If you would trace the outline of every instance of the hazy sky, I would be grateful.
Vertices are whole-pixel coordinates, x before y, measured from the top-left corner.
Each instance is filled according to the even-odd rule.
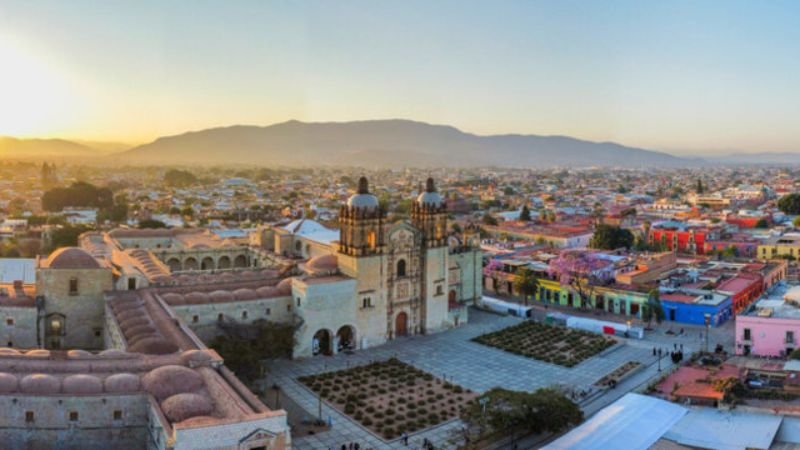
[[[138,142],[193,129],[242,123],[264,125],[287,120],[332,121],[380,118],[405,118],[452,125],[479,134],[508,133],[559,134],[681,152],[727,149],[800,151],[800,2],[796,1],[508,1],[211,1],[0,1],[0,135],[49,136]]]

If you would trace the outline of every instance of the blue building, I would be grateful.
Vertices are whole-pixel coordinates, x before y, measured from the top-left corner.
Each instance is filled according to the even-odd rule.
[[[699,325],[705,325],[705,315],[709,314],[711,326],[717,326],[722,324],[733,316],[731,296],[720,292],[690,289],[668,292],[661,292],[660,299],[665,315],[665,321]]]

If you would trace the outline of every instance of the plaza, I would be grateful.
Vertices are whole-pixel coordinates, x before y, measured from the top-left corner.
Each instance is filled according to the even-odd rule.
[[[397,339],[379,347],[362,350],[349,354],[343,353],[330,357],[272,361],[267,362],[268,376],[261,382],[267,389],[267,397],[271,397],[270,388],[274,384],[279,386],[283,402],[293,404],[298,408],[289,408],[290,421],[313,420],[322,412],[322,419],[331,423],[331,430],[305,436],[293,435],[293,445],[299,449],[320,449],[337,448],[350,442],[358,442],[361,448],[387,449],[406,448],[400,440],[384,440],[338,410],[319,399],[315,393],[300,382],[298,378],[352,367],[395,357],[407,364],[470,390],[480,393],[497,386],[512,390],[527,391],[558,385],[578,392],[583,391],[591,393],[579,403],[588,415],[619,397],[627,390],[640,387],[658,374],[652,354],[652,341],[624,341],[570,368],[544,362],[517,355],[470,341],[474,337],[520,323],[522,319],[470,309],[470,324],[443,333]],[[410,435],[409,443],[418,445],[426,438],[442,448],[453,448],[462,426],[460,420],[456,419]],[[638,361],[647,367],[613,390],[601,392],[591,386],[600,379],[629,361]],[[662,363],[666,369],[668,363],[665,358]]]

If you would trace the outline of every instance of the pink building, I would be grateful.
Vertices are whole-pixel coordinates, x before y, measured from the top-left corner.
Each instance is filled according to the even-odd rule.
[[[787,355],[797,348],[800,336],[800,285],[789,289],[777,289],[771,296],[758,301],[744,312],[736,317],[736,355],[774,356],[782,357]]]

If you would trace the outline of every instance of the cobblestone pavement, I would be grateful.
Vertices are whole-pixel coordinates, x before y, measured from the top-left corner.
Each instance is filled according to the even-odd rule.
[[[529,391],[558,384],[584,389],[625,362],[635,360],[650,365],[656,361],[652,356],[652,342],[622,342],[570,369],[516,355],[469,341],[472,337],[519,323],[519,318],[500,316],[472,309],[470,313],[470,323],[459,328],[432,335],[397,339],[379,347],[328,357],[318,357],[292,361],[281,360],[267,363],[269,374],[265,382],[269,387],[274,383],[281,387],[282,392],[303,408],[310,418],[316,417],[319,405],[316,395],[296,380],[300,376],[345,368],[394,357],[439,377],[445,377],[455,383],[480,393],[497,386],[515,390]],[[450,441],[462,425],[457,419],[438,427],[413,434],[410,438],[410,446],[406,447],[399,441],[385,442],[343,414],[322,403],[322,417],[331,418],[332,430],[311,436],[293,436],[294,447],[300,449],[317,449],[340,448],[342,443],[359,442],[361,449],[419,448],[424,437],[429,439],[440,448],[454,448]],[[609,395],[616,396],[619,388]],[[598,398],[593,398],[592,403],[596,404]]]

